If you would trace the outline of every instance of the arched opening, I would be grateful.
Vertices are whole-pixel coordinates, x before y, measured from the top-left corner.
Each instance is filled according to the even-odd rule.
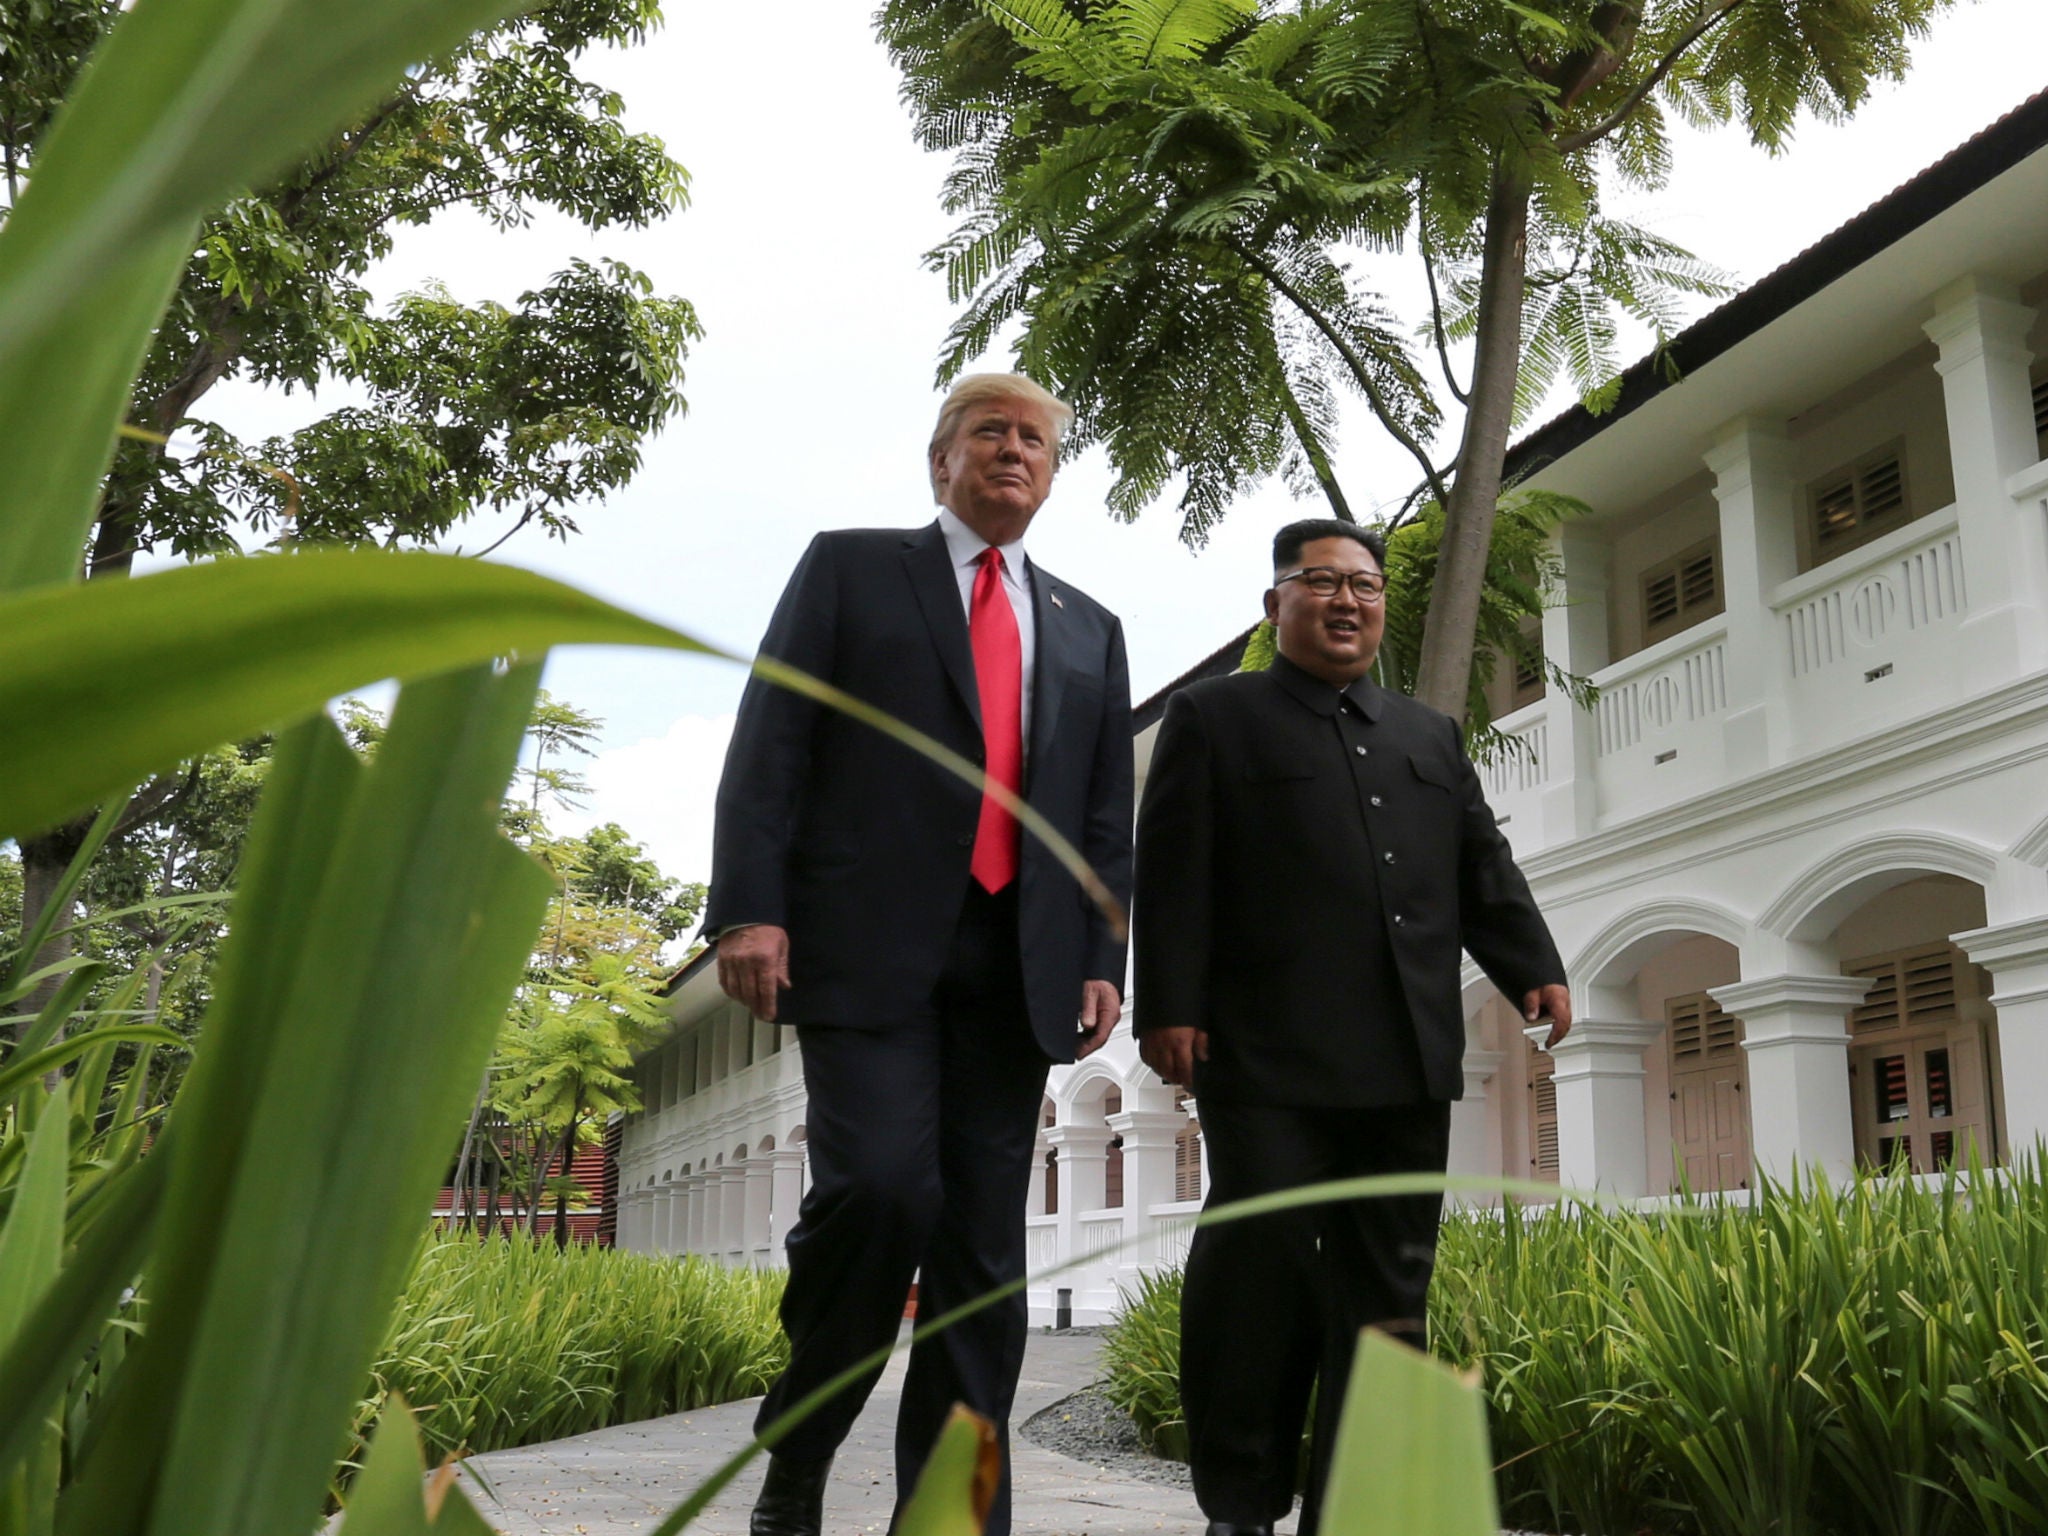
[[[1848,1068],[1856,1159],[1864,1166],[1931,1173],[1976,1154],[1990,1164],[2006,1155],[1997,1023],[1990,978],[1949,937],[1985,925],[1985,901],[1981,887],[1951,874],[1915,876],[1881,889],[1843,916],[1830,938],[1843,974],[1870,981],[1862,1002],[1850,1009]]]

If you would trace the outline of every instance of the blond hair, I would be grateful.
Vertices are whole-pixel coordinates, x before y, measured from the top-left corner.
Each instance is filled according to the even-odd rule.
[[[1037,405],[1045,414],[1051,427],[1053,456],[1057,458],[1064,435],[1076,418],[1073,409],[1022,373],[977,373],[961,378],[943,401],[928,449],[928,464],[949,449],[964,416],[972,407],[997,399],[1019,399]],[[932,476],[934,495],[939,490],[935,471]]]

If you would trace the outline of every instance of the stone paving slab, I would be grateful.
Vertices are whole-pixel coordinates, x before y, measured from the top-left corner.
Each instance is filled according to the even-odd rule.
[[[480,1509],[505,1536],[614,1536],[651,1531],[699,1482],[749,1439],[757,1399],[478,1457],[497,1502],[470,1481],[469,1492]],[[1202,1536],[1204,1524],[1187,1491],[1124,1477],[1024,1442],[1013,1434],[1013,1531],[1016,1536]],[[836,1460],[826,1504],[826,1536],[883,1536],[894,1504],[893,1425],[907,1355],[897,1354]],[[1098,1337],[1034,1332],[1029,1340],[1013,1425],[1097,1379]],[[689,1527],[694,1536],[743,1536],[762,1472],[756,1461]]]

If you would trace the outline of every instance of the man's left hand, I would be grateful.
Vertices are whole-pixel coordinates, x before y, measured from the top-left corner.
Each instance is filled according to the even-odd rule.
[[[1121,1015],[1120,993],[1117,986],[1105,980],[1086,980],[1084,984],[1078,1025],[1076,1060],[1085,1058],[1101,1048],[1107,1041]]]
[[[1547,1017],[1552,1026],[1544,1047],[1545,1051],[1555,1048],[1569,1033],[1573,1017],[1569,989],[1563,984],[1547,984],[1525,993],[1523,1008],[1526,1021],[1532,1025]]]

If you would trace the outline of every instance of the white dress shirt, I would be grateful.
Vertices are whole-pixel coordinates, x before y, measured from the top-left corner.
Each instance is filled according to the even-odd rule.
[[[1035,624],[1028,562],[1021,539],[1001,546],[1004,590],[1010,601],[1019,634],[1022,661],[1021,724],[1027,755],[1031,731],[1035,653]],[[937,517],[953,566],[965,613],[971,622],[972,592],[979,568],[977,559],[989,543],[960,519],[950,508],[940,507]]]

